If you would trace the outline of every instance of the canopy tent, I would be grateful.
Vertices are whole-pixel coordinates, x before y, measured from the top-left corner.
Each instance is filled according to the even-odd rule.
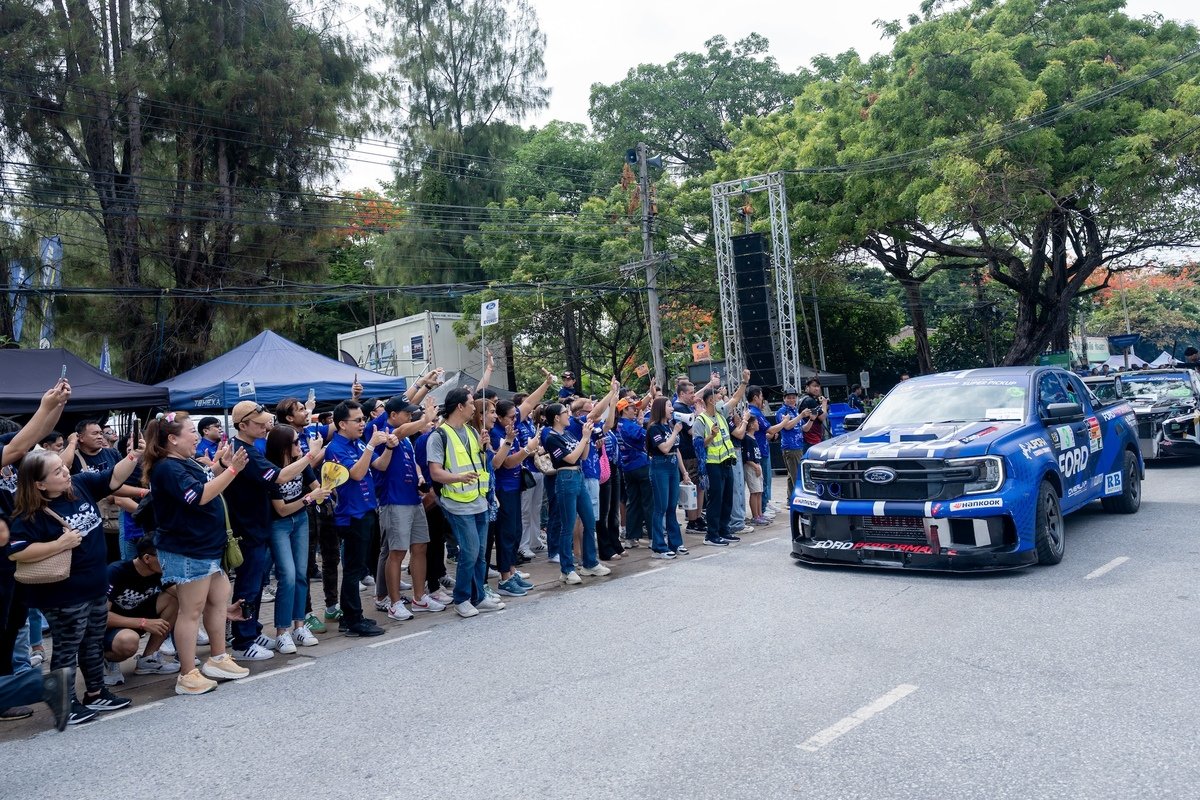
[[[71,385],[72,395],[66,410],[70,413],[142,408],[167,405],[168,397],[166,390],[123,380],[106,373],[65,349],[52,348],[39,350],[23,349],[0,350],[0,375],[4,375],[3,386],[0,390],[0,414],[24,414],[36,411],[45,392],[57,383],[65,365],[67,378]]]
[[[1181,363],[1174,358],[1171,354],[1165,351],[1162,351],[1159,356],[1149,363],[1151,367],[1171,367]]]
[[[465,371],[459,370],[445,374],[442,384],[432,390],[428,394],[438,406],[442,405],[450,391],[459,388],[474,389],[478,384],[480,379]],[[500,400],[511,400],[515,393],[499,387],[489,387]]]
[[[1125,355],[1116,355],[1109,358],[1106,363],[1111,370],[1116,370],[1125,366]],[[1130,368],[1144,368],[1148,366],[1148,363],[1134,354],[1130,353],[1128,363]]]
[[[309,389],[315,390],[317,401],[335,401],[347,398],[355,378],[362,384],[364,396],[386,397],[406,391],[406,379],[382,374],[345,364],[310,351],[267,329],[254,338],[201,366],[158,384],[170,392],[171,407],[183,410],[228,409],[241,400],[249,399],[270,406],[288,397],[306,399]]]

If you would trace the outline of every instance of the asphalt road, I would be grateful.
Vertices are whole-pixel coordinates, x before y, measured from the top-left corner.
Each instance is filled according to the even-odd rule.
[[[305,659],[201,698],[166,698],[61,734],[47,733],[0,745],[3,797],[72,798],[293,795],[317,797],[736,798],[1177,798],[1195,796],[1200,780],[1200,693],[1194,685],[1200,630],[1198,465],[1152,465],[1139,515],[1106,516],[1097,505],[1068,518],[1067,555],[1060,566],[978,577],[812,568],[793,563],[784,525],[775,525],[726,550],[693,546],[693,555],[676,562],[647,562],[582,589],[547,589],[501,613],[394,632],[350,649]]]

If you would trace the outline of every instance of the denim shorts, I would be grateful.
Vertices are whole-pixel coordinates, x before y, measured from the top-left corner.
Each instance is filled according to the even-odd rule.
[[[158,554],[158,559],[163,571],[161,580],[163,584],[173,583],[182,584],[200,580],[222,571],[221,558],[211,559],[197,559],[159,549]]]

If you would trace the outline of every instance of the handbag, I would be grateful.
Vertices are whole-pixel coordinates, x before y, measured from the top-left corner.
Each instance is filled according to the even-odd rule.
[[[520,474],[521,476],[521,483],[520,490],[523,491],[532,489],[537,485],[536,480],[532,472],[527,469],[522,469]]]
[[[533,456],[534,463],[540,472],[546,475],[552,475],[556,474],[557,470],[553,465],[552,460],[549,455],[543,451],[540,451]]]
[[[611,477],[611,467],[605,445],[601,442],[600,449],[599,465],[600,467],[600,483],[605,485]]]
[[[15,580],[20,583],[28,585],[35,585],[61,582],[69,577],[72,560],[72,550],[68,549],[37,561],[25,562],[15,562]],[[47,507],[45,512],[60,523],[65,531],[69,527],[63,518]]]
[[[228,572],[241,566],[244,562],[244,557],[239,542],[232,529],[227,505],[222,496],[222,503],[225,517],[227,538],[222,563],[223,569]]]

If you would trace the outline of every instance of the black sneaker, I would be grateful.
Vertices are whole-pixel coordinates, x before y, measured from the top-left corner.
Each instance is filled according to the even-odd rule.
[[[67,720],[67,725],[76,725],[86,723],[92,721],[98,716],[98,712],[89,709],[77,701],[71,703],[70,711]]]
[[[697,525],[695,521],[689,521],[686,526],[685,529],[686,532],[692,534],[702,534],[706,531],[698,525]]]
[[[64,667],[43,674],[43,698],[53,713],[56,729],[61,732],[67,727],[72,708],[70,696],[70,690],[75,680],[75,668],[69,667]]]
[[[729,542],[725,539],[720,537],[714,538],[706,537],[703,543],[706,545],[711,546],[725,547],[729,545]]]
[[[741,537],[738,536],[732,533],[729,533],[722,536],[722,538],[729,542],[734,542],[741,541]]]
[[[382,635],[385,631],[371,620],[364,619],[347,627],[345,634],[352,637],[370,637]]]
[[[93,711],[102,712],[112,711],[122,709],[128,707],[132,701],[128,698],[120,697],[115,695],[105,686],[96,697],[85,697],[83,703],[86,708]]]

